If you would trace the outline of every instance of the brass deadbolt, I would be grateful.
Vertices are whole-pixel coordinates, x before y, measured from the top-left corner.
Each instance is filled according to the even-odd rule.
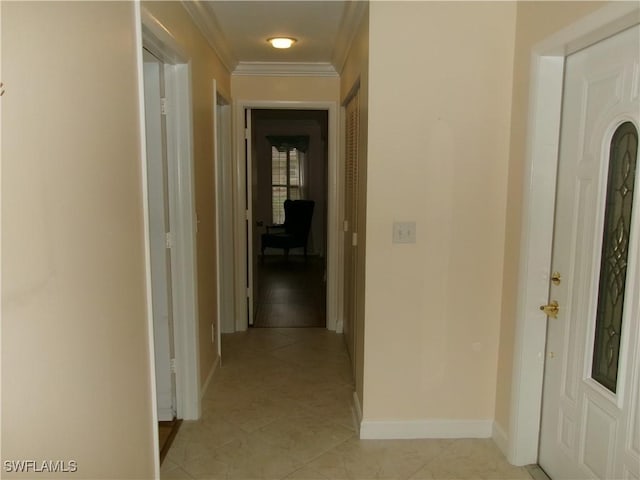
[[[553,318],[557,318],[557,317],[559,310],[559,305],[557,301],[553,300],[547,305],[540,306],[540,310],[544,312],[546,316]]]

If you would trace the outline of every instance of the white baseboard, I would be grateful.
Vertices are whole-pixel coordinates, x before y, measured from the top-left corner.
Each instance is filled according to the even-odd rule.
[[[492,434],[491,436],[493,440],[498,447],[505,456],[508,457],[508,439],[507,435],[500,425],[494,421],[492,427]]]
[[[220,356],[218,355],[203,385],[201,390],[200,397],[202,399],[206,393],[216,370],[219,365],[220,361]]]
[[[361,424],[360,439],[410,439],[433,438],[490,438],[492,433],[492,420],[421,420],[399,421],[375,421],[363,420]]]

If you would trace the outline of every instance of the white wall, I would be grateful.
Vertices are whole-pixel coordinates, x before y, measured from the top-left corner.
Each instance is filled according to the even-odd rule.
[[[338,101],[340,80],[338,77],[317,77],[309,76],[305,77],[267,76],[252,76],[232,75],[231,80],[232,95],[235,100],[286,101]]]
[[[137,46],[134,35],[134,3],[123,2],[2,2],[2,45],[3,79],[6,89],[2,103],[2,460],[77,460],[77,478],[152,478],[155,441],[153,430],[145,284],[143,212],[136,62]],[[30,471],[21,478],[47,477]]]
[[[490,423],[494,413],[502,276],[516,4],[496,2],[371,2],[370,7],[368,154],[367,167],[367,220],[364,373],[364,423],[389,420],[414,422],[435,419],[480,420]],[[391,244],[393,221],[416,221],[418,241],[414,244]]]

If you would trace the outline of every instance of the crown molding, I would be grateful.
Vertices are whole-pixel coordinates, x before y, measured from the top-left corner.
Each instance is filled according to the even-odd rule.
[[[182,0],[182,6],[188,13],[193,21],[229,72],[233,72],[239,62],[232,53],[227,40],[212,10],[207,7],[206,2],[199,0]]]
[[[368,7],[368,0],[349,0],[345,6],[345,10],[337,36],[336,44],[333,53],[332,62],[338,74],[342,73],[347,57],[361,21]]]
[[[339,75],[332,64],[327,62],[310,63],[296,62],[239,62],[232,74],[235,76],[298,76],[302,77],[306,76],[335,77]]]

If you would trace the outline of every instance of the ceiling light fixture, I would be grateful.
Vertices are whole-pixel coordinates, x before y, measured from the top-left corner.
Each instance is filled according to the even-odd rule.
[[[274,37],[267,40],[274,48],[281,49],[286,49],[291,47],[297,40],[293,38],[289,37]]]

